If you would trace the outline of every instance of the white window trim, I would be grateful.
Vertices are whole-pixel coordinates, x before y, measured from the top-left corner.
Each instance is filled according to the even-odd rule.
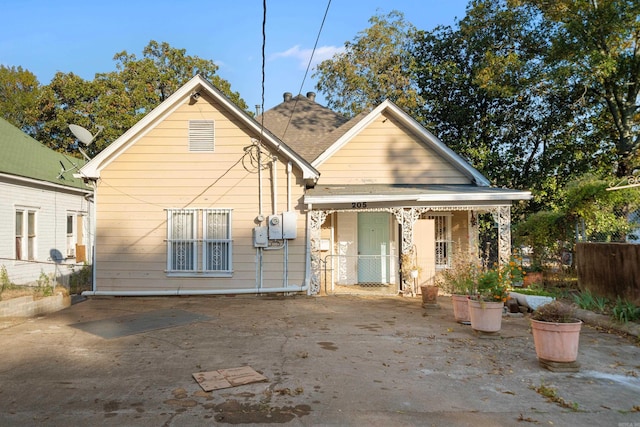
[[[232,229],[232,209],[228,208],[204,209],[190,208],[192,209],[167,209],[167,263],[165,273],[168,277],[232,277],[233,273],[233,263],[232,254],[233,250]],[[172,234],[173,226],[173,213],[190,212],[193,216],[192,228],[191,232],[193,237],[187,240],[191,241],[193,255],[192,260],[192,269],[184,270],[178,270],[172,269],[172,243],[177,240],[186,240],[184,239],[175,239]],[[209,243],[222,241],[228,244],[226,256],[227,255],[229,270],[205,270],[207,263],[206,257],[208,253],[207,246]],[[227,216],[227,238],[223,239],[205,239],[204,235],[207,225],[207,212],[224,212]]]
[[[14,210],[14,259],[17,261],[29,262],[38,260],[38,223],[39,221],[38,208],[22,206],[16,206]],[[22,257],[18,259],[18,254],[16,250],[15,240],[18,236],[15,233],[17,227],[16,218],[18,211],[23,213],[22,221],[21,250]],[[34,233],[32,250],[33,252],[33,256],[29,257],[29,215],[34,214]]]
[[[77,228],[76,224],[77,220],[77,215],[73,212],[67,212],[66,216],[65,229],[65,233],[67,245],[66,250],[66,256],[69,258],[75,258],[76,254],[75,251],[75,247],[77,243]],[[68,229],[69,223],[69,218],[71,218],[71,234]]]

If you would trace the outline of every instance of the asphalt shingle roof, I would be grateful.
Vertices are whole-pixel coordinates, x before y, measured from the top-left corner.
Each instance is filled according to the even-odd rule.
[[[337,138],[349,129],[352,125],[339,134],[335,132],[351,121],[347,118],[319,104],[303,95],[297,95],[268,110],[256,118],[257,123],[263,123],[264,127],[308,161],[312,161],[325,151]]]
[[[82,179],[74,178],[73,174],[86,163],[83,159],[72,157],[52,150],[23,132],[5,120],[0,118],[0,168],[1,173],[48,182],[60,185],[88,190]],[[64,168],[67,172],[61,173]]]

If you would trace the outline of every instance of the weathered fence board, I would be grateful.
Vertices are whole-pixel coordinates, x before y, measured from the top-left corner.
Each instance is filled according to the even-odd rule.
[[[620,243],[577,243],[576,248],[576,255],[575,260],[578,276],[578,283],[581,290],[587,290],[595,295],[602,296],[615,301],[618,296],[624,300],[627,300],[640,307],[640,245]]]

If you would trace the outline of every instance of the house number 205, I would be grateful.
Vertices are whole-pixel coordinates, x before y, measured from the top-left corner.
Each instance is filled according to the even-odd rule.
[[[351,202],[352,208],[366,208],[367,206],[367,202]]]

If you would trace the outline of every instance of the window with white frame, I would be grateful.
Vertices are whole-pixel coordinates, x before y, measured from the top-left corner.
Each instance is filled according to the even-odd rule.
[[[66,252],[68,257],[75,257],[76,234],[75,231],[75,215],[72,213],[67,213],[66,220],[66,224],[67,248]]]
[[[442,269],[450,267],[451,260],[450,256],[452,253],[451,228],[451,215],[447,213],[441,214],[431,214],[426,217],[435,221],[435,247],[436,269]]]
[[[232,271],[232,236],[231,229],[232,209],[168,209],[167,214],[167,269],[169,273],[189,275],[189,274],[230,275]]]
[[[189,120],[189,151],[202,152],[213,152],[215,147],[215,128],[213,120]]]
[[[20,260],[35,260],[37,251],[36,242],[36,211],[28,209],[16,209],[15,214],[15,259]]]

